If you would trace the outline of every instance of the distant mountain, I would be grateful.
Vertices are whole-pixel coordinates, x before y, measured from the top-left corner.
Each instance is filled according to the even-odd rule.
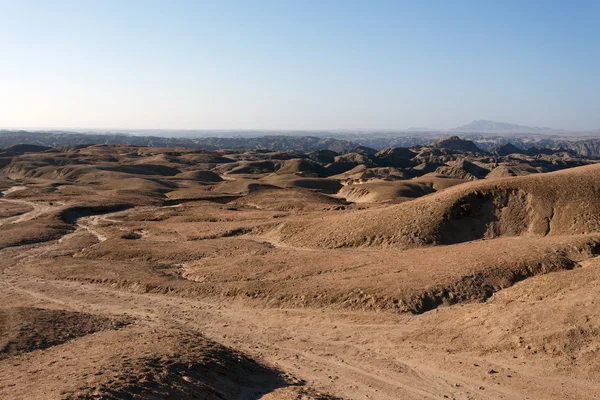
[[[539,133],[560,132],[563,130],[558,130],[547,127],[532,127],[515,124],[485,120],[477,120],[465,125],[452,129],[450,131],[476,133],[513,133],[524,134]]]

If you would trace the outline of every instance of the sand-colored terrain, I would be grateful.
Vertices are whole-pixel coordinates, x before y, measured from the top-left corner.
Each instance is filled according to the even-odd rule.
[[[560,154],[539,156],[474,154],[453,141],[450,149],[437,142],[429,148],[389,149],[375,154],[354,153],[216,152],[124,146],[84,146],[49,152],[16,154],[0,173],[0,399],[337,399],[599,399],[600,307],[600,166],[592,159],[567,160]]]

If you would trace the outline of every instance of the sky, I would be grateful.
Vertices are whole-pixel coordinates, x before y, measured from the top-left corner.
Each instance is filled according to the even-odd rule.
[[[201,1],[104,0],[46,1],[0,0],[0,128],[130,129],[263,129],[267,130],[402,129],[411,127],[452,128],[480,119],[567,129],[600,129],[600,1],[504,0],[467,1],[291,0]]]

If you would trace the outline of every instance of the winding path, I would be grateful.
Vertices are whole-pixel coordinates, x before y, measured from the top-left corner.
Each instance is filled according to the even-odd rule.
[[[61,204],[49,204],[41,202],[35,202],[22,199],[8,199],[4,197],[11,193],[27,189],[27,186],[14,186],[2,192],[1,191],[0,201],[8,203],[24,205],[32,207],[31,211],[25,213],[0,220],[0,226],[6,224],[10,223],[14,224],[28,221],[41,216],[47,214],[61,206]]]

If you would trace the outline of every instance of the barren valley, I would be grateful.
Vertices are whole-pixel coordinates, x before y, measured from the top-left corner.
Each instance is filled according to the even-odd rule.
[[[597,160],[561,148],[523,151],[507,145],[483,152],[471,141],[450,136],[422,146],[376,150],[361,146],[341,151],[205,150],[124,145],[13,146],[0,150],[0,399],[266,399],[592,399],[600,397],[600,307],[600,165]]]

